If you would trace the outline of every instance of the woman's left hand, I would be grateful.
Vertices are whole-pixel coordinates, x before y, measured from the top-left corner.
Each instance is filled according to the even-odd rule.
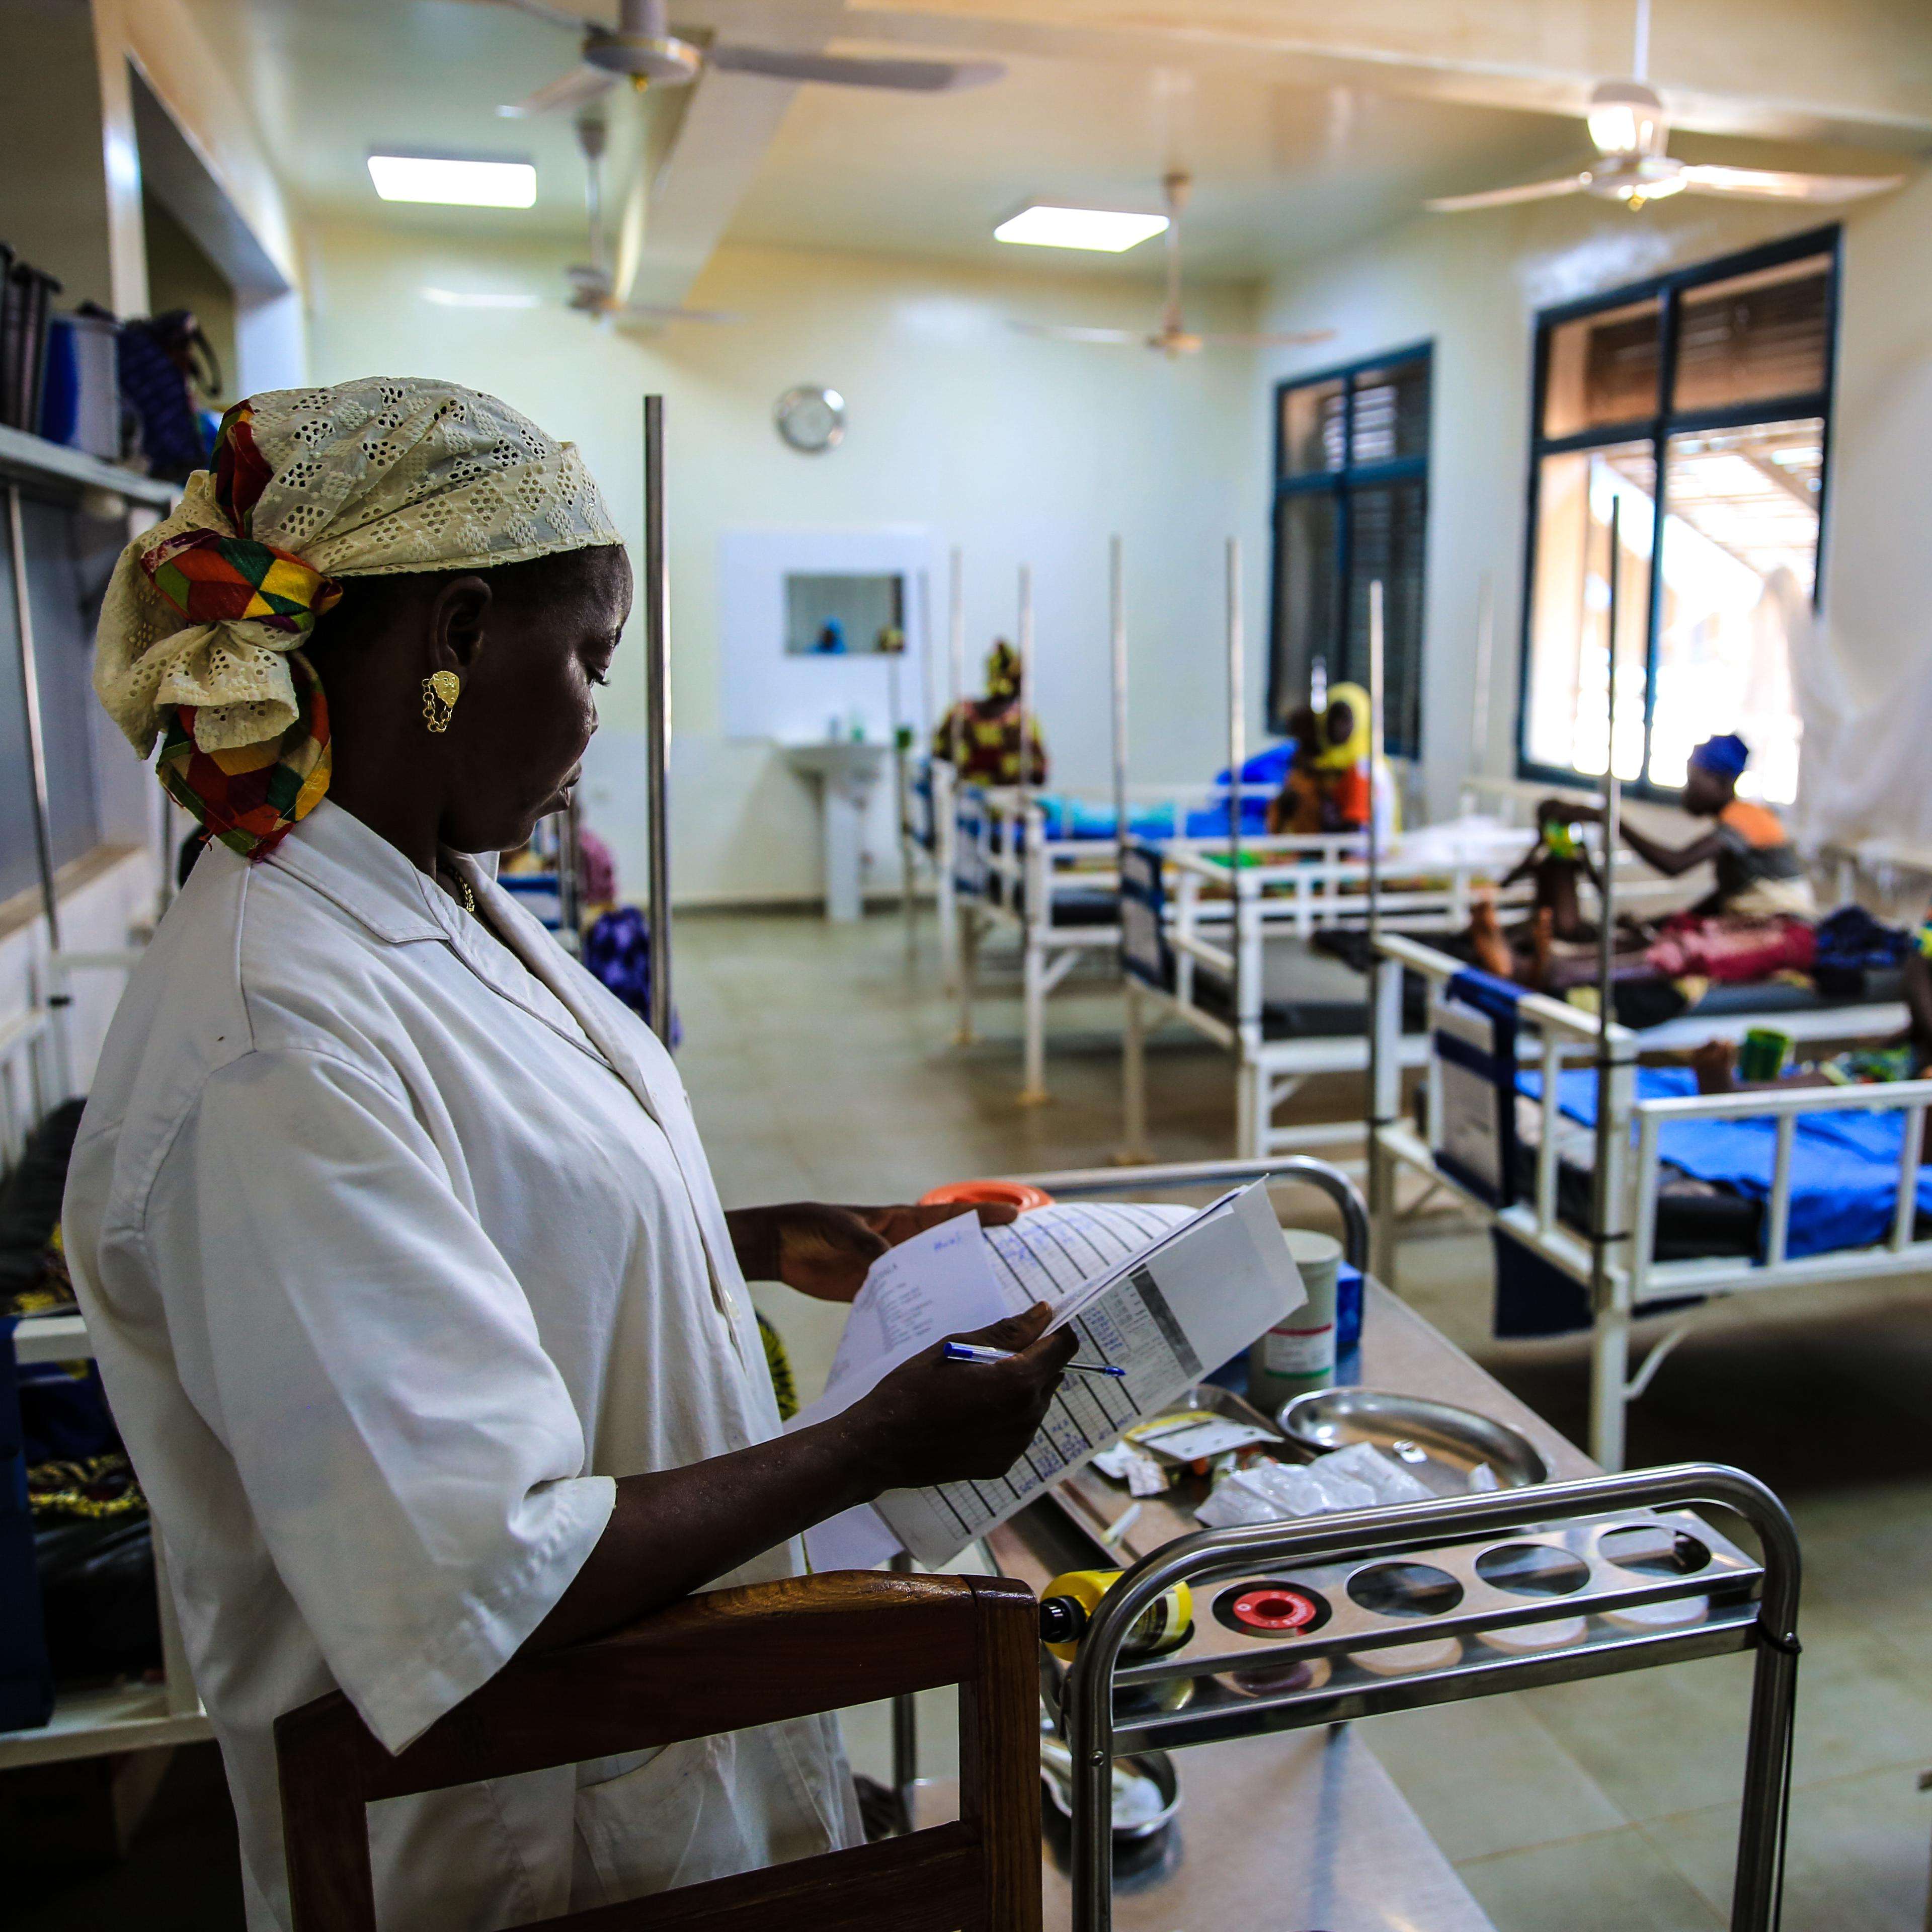
[[[890,1247],[968,1210],[963,1203],[857,1207],[806,1202],[729,1211],[726,1217],[740,1266],[748,1279],[777,1280],[815,1298],[848,1303],[856,1295],[873,1262]],[[1003,1226],[1017,1217],[1010,1206],[985,1204],[977,1209],[981,1226]]]

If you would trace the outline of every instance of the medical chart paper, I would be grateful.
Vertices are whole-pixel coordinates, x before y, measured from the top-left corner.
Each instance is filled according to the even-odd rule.
[[[874,1505],[878,1514],[917,1558],[930,1566],[945,1563],[1119,1436],[1121,1430],[1190,1388],[1205,1370],[1231,1358],[1306,1298],[1262,1185],[1258,1184],[1197,1218],[1168,1208],[1070,1204],[1036,1211],[1004,1228],[985,1231],[983,1245],[1009,1305],[1017,1310],[1040,1298],[1069,1306],[1079,1359],[1110,1363],[1127,1370],[1124,1379],[1067,1376],[1024,1456],[1004,1478],[888,1492]]]

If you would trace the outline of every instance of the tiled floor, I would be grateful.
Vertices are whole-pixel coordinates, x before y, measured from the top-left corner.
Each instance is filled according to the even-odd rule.
[[[1634,1417],[1633,1461],[1701,1456],[1740,1463],[1771,1482],[1794,1509],[1808,1564],[1786,1932],[1918,1932],[1924,1922],[1932,1800],[1916,1783],[1932,1761],[1932,1284],[1918,1282],[1737,1313],[1678,1350]],[[1018,1002],[1008,989],[985,1002],[981,1045],[953,1046],[954,1014],[939,992],[928,920],[911,963],[898,919],[880,915],[852,929],[803,918],[686,917],[677,931],[683,1069],[727,1202],[910,1198],[940,1179],[1105,1162],[1118,1136],[1118,997],[1102,985],[1058,998],[1049,1106],[1018,1106]],[[1749,1663],[1732,1658],[1379,1720],[1370,1742],[1502,1932],[1708,1932],[1726,1922]],[[1489,1340],[1487,1242],[1454,1220],[1426,1223],[1402,1247],[1400,1284],[1415,1306],[1574,1437],[1582,1426],[1585,1357],[1574,1342],[1499,1346]],[[1151,1071],[1153,1137],[1161,1158],[1206,1158],[1229,1149],[1232,1093],[1225,1060],[1183,1038],[1157,1043]],[[838,1315],[778,1288],[760,1295],[786,1334],[807,1392],[824,1374]],[[1308,1095],[1310,1112],[1355,1112],[1356,1082]],[[854,1726],[856,1754],[877,1750],[879,1726]]]

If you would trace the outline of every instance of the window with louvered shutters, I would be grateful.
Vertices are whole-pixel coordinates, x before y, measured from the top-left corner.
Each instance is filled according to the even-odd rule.
[[[1269,718],[1279,732],[1316,683],[1367,682],[1369,584],[1379,579],[1384,586],[1385,741],[1390,754],[1414,758],[1420,751],[1428,457],[1430,425],[1430,350],[1425,346],[1278,386]]]

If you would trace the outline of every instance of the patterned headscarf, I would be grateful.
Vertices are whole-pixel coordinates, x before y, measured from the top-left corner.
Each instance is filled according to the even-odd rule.
[[[986,699],[990,703],[1008,702],[1018,695],[1022,664],[1018,651],[1004,639],[998,639],[990,651],[986,663]]]
[[[327,791],[331,764],[326,697],[301,646],[340,595],[340,578],[433,570],[484,569],[622,540],[574,446],[558,443],[501,401],[455,385],[412,379],[368,379],[328,388],[267,392],[236,405],[222,421],[213,470],[195,472],[174,513],[127,546],[108,586],[97,639],[94,688],[112,718],[144,757],[161,738],[157,773],[171,796],[231,848],[254,858],[264,856]]]

